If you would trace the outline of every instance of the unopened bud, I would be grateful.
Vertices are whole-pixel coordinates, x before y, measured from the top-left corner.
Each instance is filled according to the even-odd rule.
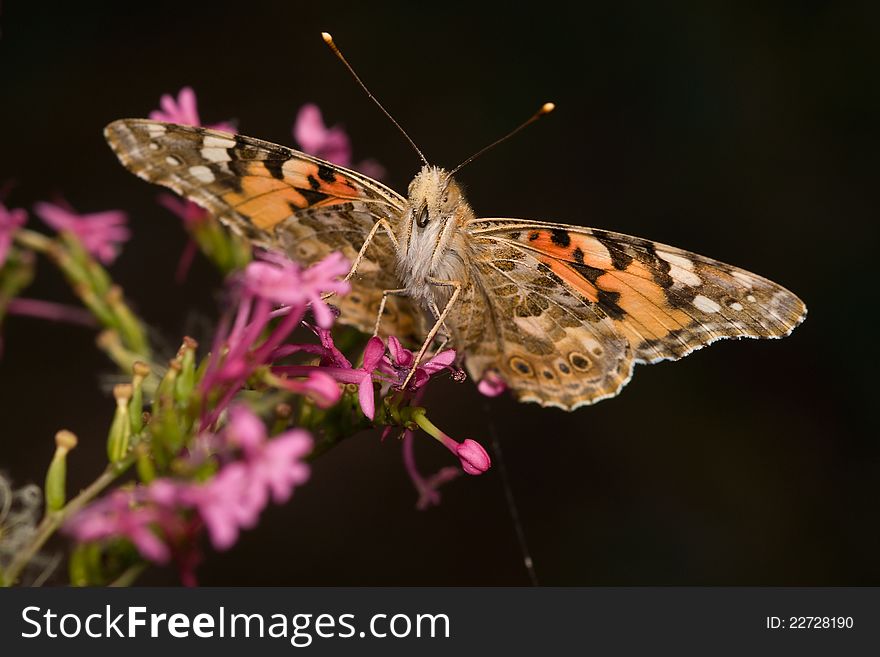
[[[133,433],[139,433],[142,429],[144,425],[143,418],[143,382],[150,372],[149,366],[140,361],[136,361],[132,367],[133,376],[132,379],[132,396],[129,405],[129,411]]]
[[[112,424],[108,436],[107,448],[109,459],[113,464],[123,459],[128,452],[132,428],[129,410],[129,403],[132,397],[132,384],[119,384],[114,387],[114,395],[117,405]]]
[[[180,364],[180,373],[177,380],[175,388],[175,397],[178,403],[184,406],[188,404],[190,397],[195,386],[195,355],[198,344],[193,338],[185,337],[177,355],[177,360]]]
[[[55,437],[56,449],[46,475],[45,494],[47,512],[57,511],[64,507],[66,500],[66,459],[68,452],[77,445],[77,436],[68,430],[60,430]]]

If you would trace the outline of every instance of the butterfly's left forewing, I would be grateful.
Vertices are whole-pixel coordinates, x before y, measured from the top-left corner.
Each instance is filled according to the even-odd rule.
[[[303,264],[311,264],[333,251],[340,251],[353,261],[377,219],[385,218],[393,225],[400,215],[405,202],[396,192],[365,176],[283,146],[248,137],[203,128],[139,119],[124,119],[108,124],[104,135],[124,166],[145,180],[167,187],[205,208],[256,245],[282,251]],[[399,288],[395,275],[396,254],[388,240],[374,240],[353,282],[353,294],[333,300],[342,307],[342,321],[371,332],[383,289]],[[416,334],[415,312],[405,299],[390,298],[382,327],[403,336]]]
[[[563,353],[573,341],[600,341],[603,350],[616,339],[624,339],[636,363],[680,358],[720,338],[773,338],[788,335],[805,317],[806,307],[794,294],[769,280],[730,265],[672,247],[613,232],[556,224],[505,219],[478,219],[468,227],[484,270],[498,278],[493,263],[501,255],[508,271],[504,273],[512,292],[526,310],[531,303],[537,315],[559,314],[559,306],[577,306],[585,317],[599,316],[602,321],[584,321],[580,330],[568,330],[558,350]],[[522,376],[501,359],[499,369],[512,386],[527,389],[526,397],[549,403],[556,402],[559,392],[541,387],[539,378]],[[614,339],[597,335],[597,328],[612,324]],[[581,404],[604,398],[586,390]],[[531,358],[550,363],[557,358],[535,353]],[[589,367],[608,367],[614,364],[593,359]],[[566,373],[555,370],[551,373],[565,381]],[[508,330],[513,344],[519,339]]]

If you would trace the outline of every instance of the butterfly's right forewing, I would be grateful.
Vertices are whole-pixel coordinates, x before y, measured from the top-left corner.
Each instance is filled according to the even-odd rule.
[[[143,179],[165,186],[203,207],[258,246],[284,251],[299,263],[310,264],[337,250],[353,261],[376,221],[384,218],[395,226],[406,202],[396,192],[368,177],[285,147],[248,137],[203,128],[139,119],[126,119],[113,122],[105,130],[106,138],[124,166]],[[400,287],[395,274],[396,253],[388,239],[374,239],[352,282],[353,294],[333,301],[342,307],[342,321],[365,331],[372,331],[382,290]],[[402,335],[415,333],[415,312],[405,299],[390,298],[382,329]]]

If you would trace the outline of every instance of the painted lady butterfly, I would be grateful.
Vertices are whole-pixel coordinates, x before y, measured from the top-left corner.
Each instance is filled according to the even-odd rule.
[[[788,290],[760,276],[681,249],[609,231],[527,220],[477,218],[450,173],[426,163],[410,184],[406,197],[363,175],[282,146],[240,135],[140,119],[123,119],[109,124],[104,134],[124,166],[142,178],[167,187],[202,206],[258,246],[282,251],[300,262],[311,263],[338,249],[354,262],[351,294],[338,300],[342,322],[367,332],[424,338],[421,356],[441,333],[453,343],[472,377],[499,376],[520,400],[571,410],[616,395],[629,380],[635,364],[677,359],[722,338],[776,338],[788,335],[807,314],[803,302]],[[427,312],[434,316],[433,326],[423,320]]]

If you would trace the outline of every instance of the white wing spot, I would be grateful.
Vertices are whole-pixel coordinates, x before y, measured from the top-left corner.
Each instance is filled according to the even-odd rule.
[[[679,254],[672,253],[658,249],[656,253],[658,257],[670,264],[669,275],[676,281],[688,286],[695,287],[702,284],[700,277],[693,272],[694,264],[692,260]]]
[[[202,165],[196,165],[189,168],[190,174],[203,183],[211,183],[215,180],[215,176],[209,167]]]
[[[734,302],[729,304],[730,308],[736,311],[742,311],[744,307],[743,307],[741,303],[737,302]]]
[[[672,265],[670,268],[669,275],[675,280],[692,287],[696,287],[702,284],[701,278],[696,274],[691,271],[680,267],[676,265]]]
[[[670,264],[686,270],[691,271],[694,269],[694,262],[688,258],[681,255],[660,250],[656,250],[656,254],[661,258]]]
[[[153,151],[156,151],[160,149],[160,145],[156,142],[152,141],[148,144],[148,148]]]
[[[756,300],[756,298],[752,295],[747,295],[746,300],[750,302],[755,302]]]
[[[167,164],[168,164],[172,166],[178,166],[182,164],[182,162],[179,158],[170,155],[165,158]]]
[[[227,162],[231,159],[226,149],[222,147],[210,147],[206,146],[201,149],[201,154],[204,159],[210,162],[218,163],[221,162]]]
[[[708,313],[714,313],[720,311],[720,306],[718,303],[711,299],[702,295],[697,295],[693,301],[694,306],[700,311]]]
[[[155,137],[160,136],[166,133],[166,129],[164,125],[150,123],[152,124],[147,124],[147,128],[148,132],[151,137]]]
[[[203,139],[203,147],[208,148],[216,148],[225,149],[235,147],[235,141],[232,139],[211,135],[206,135]]]

